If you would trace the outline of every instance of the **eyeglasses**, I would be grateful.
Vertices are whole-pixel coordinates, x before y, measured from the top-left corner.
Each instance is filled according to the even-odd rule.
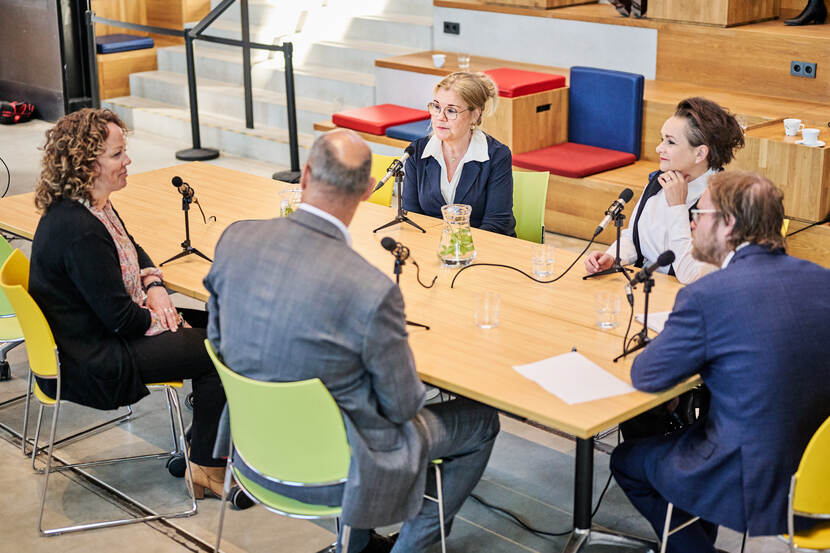
[[[692,214],[692,219],[696,222],[701,214],[710,213],[714,214],[715,213],[719,213],[719,210],[713,209],[690,209],[690,213]]]
[[[443,108],[434,102],[428,102],[427,107],[429,112],[432,116],[439,117],[443,110],[443,112],[448,120],[455,120],[461,112],[471,111],[475,108],[459,109],[453,106],[448,106]]]

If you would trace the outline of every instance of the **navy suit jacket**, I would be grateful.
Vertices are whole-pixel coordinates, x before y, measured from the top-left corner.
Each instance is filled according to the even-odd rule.
[[[686,511],[718,524],[755,535],[785,533],[789,481],[811,436],[830,414],[830,323],[830,270],[751,243],[738,250],[728,266],[689,285],[677,294],[675,306],[664,329],[634,362],[630,376],[636,389],[658,392],[699,372],[712,394],[709,415],[685,432],[655,442],[648,453],[650,480],[658,492],[667,500]]]
[[[510,236],[516,236],[513,209],[512,155],[508,147],[487,135],[488,152],[489,160],[484,162],[472,161],[465,162],[455,194],[454,203],[471,205],[472,209],[470,226]],[[441,207],[446,204],[440,189],[441,175],[441,165],[432,157],[421,159],[425,146],[431,137],[424,137],[411,142],[414,152],[406,161],[402,203],[404,210],[441,218]]]

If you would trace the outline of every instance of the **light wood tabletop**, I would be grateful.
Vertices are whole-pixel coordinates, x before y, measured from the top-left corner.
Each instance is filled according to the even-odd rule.
[[[392,220],[396,212],[390,208],[363,202],[350,226],[355,249],[375,266],[393,278],[394,257],[378,243],[387,235],[407,246],[412,254],[403,269],[401,280],[408,320],[430,325],[430,331],[411,327],[410,340],[419,373],[426,382],[585,439],[668,399],[699,382],[696,378],[661,394],[635,392],[606,399],[570,405],[514,371],[512,367],[571,351],[572,347],[613,374],[629,382],[630,360],[614,363],[610,360],[620,353],[629,310],[623,298],[620,327],[607,332],[594,327],[594,295],[601,290],[623,295],[624,279],[618,275],[583,281],[584,269],[581,259],[562,280],[549,284],[534,283],[515,271],[491,267],[473,267],[460,274],[453,289],[449,285],[456,271],[441,268],[437,253],[442,220],[411,213],[410,217],[428,231],[423,233],[408,225],[396,225],[375,234],[370,230]],[[180,196],[170,179],[177,175],[192,186],[209,220],[205,225],[195,204],[190,209],[191,245],[211,257],[222,231],[235,220],[271,218],[279,214],[280,191],[293,185],[205,164],[193,163],[128,176],[128,186],[111,197],[129,232],[157,264],[179,252],[185,235]],[[529,272],[533,243],[473,229],[478,262],[507,263]],[[173,290],[203,301],[208,298],[202,282],[211,264],[192,255],[162,266],[166,286]],[[39,219],[30,194],[0,199],[0,228],[31,239]],[[474,325],[473,314],[476,298],[487,289],[501,294],[500,323],[496,328],[484,330]],[[649,303],[651,312],[670,310],[679,284],[671,277],[656,275],[657,283]],[[574,260],[577,254],[557,249],[554,273],[559,274]],[[436,285],[428,290],[418,284],[413,259],[420,265],[421,280],[428,283],[437,275]],[[636,291],[635,312],[642,312],[642,293]],[[640,330],[635,320],[633,330]]]

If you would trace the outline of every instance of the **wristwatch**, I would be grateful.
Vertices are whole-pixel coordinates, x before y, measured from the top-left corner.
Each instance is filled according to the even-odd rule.
[[[153,281],[146,285],[145,288],[145,292],[149,292],[150,289],[154,287],[164,287],[164,286],[163,282],[159,280],[160,281]]]

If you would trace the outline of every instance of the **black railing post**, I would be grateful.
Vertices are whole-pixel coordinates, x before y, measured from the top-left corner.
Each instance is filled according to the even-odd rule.
[[[251,60],[250,56],[251,52],[249,21],[248,0],[240,0],[241,26],[243,66],[243,76],[245,111],[246,128],[253,129],[254,125],[253,104],[251,74]]]
[[[293,65],[293,44],[290,42],[283,43],[284,66],[286,92],[286,96],[290,157],[291,171],[300,171],[296,104]]]
[[[94,14],[90,8],[85,11],[87,38],[88,43],[89,69],[90,88],[92,103],[92,107],[96,108],[100,108],[100,92],[98,79],[97,62],[97,48],[94,27],[95,24],[93,20]]]
[[[176,152],[176,158],[181,160],[190,161],[198,161],[214,159],[219,156],[218,150],[201,147],[200,130],[198,110],[197,94],[196,85],[195,58],[193,44],[194,37],[191,31],[185,31],[184,37],[185,41],[186,64],[189,98],[192,140],[192,148],[181,150]]]

